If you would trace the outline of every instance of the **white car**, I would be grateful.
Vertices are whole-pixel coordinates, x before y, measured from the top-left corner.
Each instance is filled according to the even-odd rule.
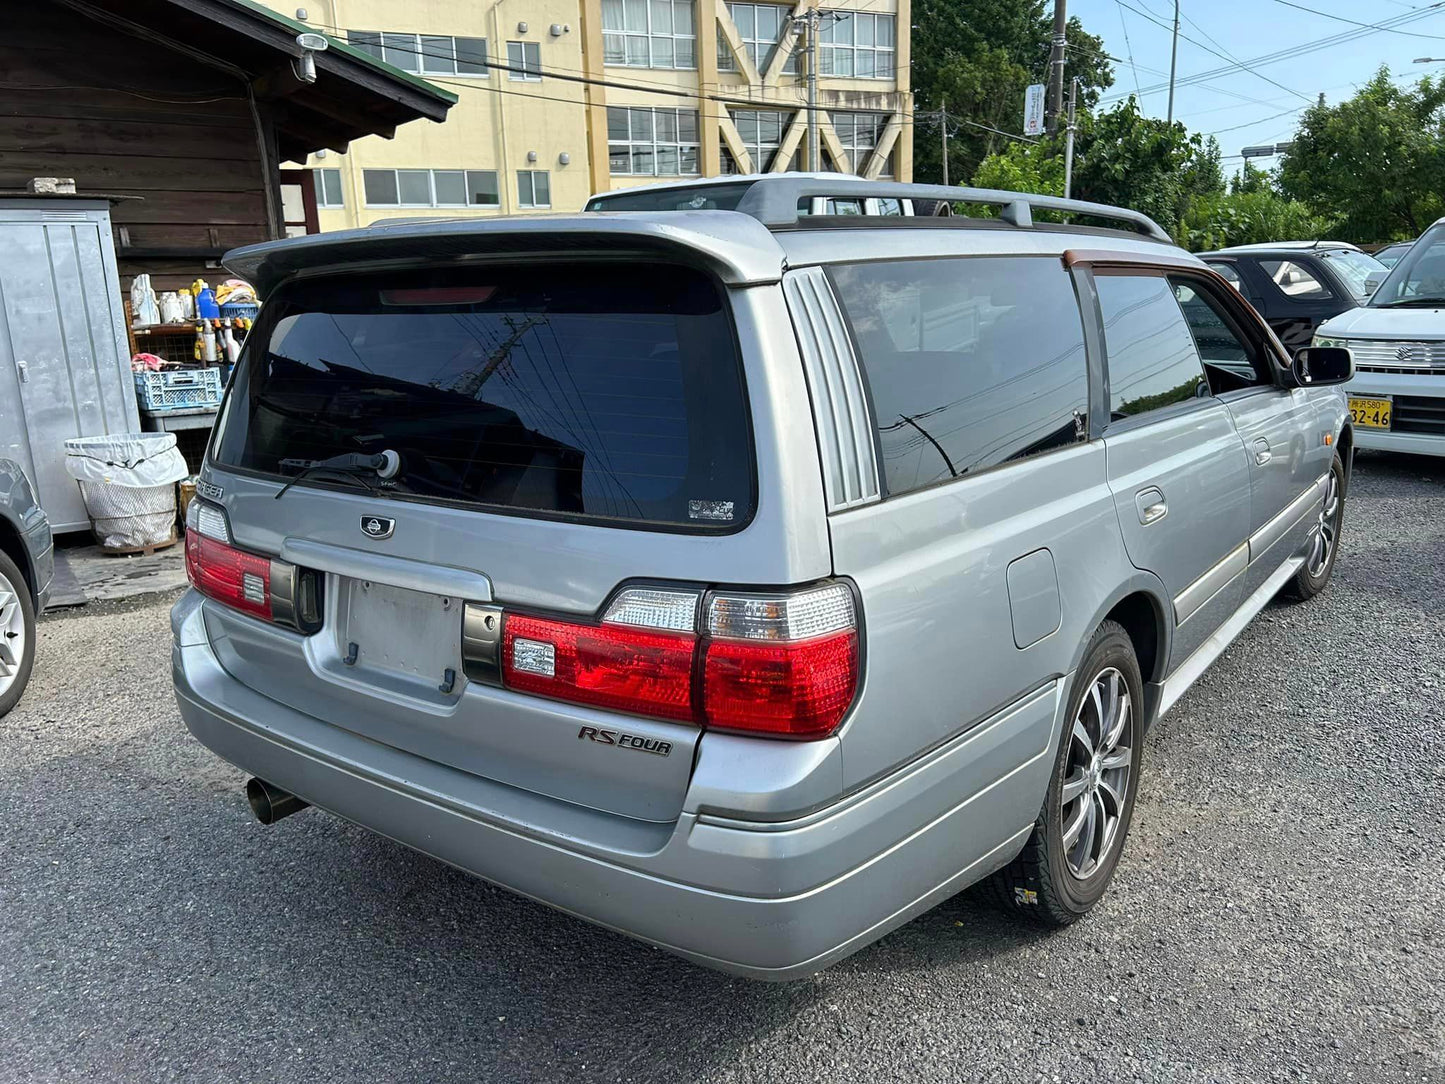
[[[1357,447],[1445,456],[1445,218],[1435,222],[1395,265],[1367,304],[1347,311],[1319,325],[1312,345],[1347,347],[1353,354],[1357,376],[1347,385]]]

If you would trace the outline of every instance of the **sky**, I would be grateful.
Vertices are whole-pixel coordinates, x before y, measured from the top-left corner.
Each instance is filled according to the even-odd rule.
[[[1301,111],[1323,91],[1328,104],[1349,98],[1385,63],[1398,84],[1410,84],[1426,73],[1445,77],[1445,63],[1413,64],[1414,57],[1445,57],[1445,0],[1370,0],[1180,0],[1179,81],[1242,61],[1250,70],[1237,69],[1193,85],[1176,85],[1174,116],[1193,132],[1217,135],[1225,160],[1226,174],[1238,170],[1243,147],[1289,140]],[[1102,38],[1114,62],[1115,82],[1104,101],[1139,90],[1143,113],[1164,118],[1168,102],[1167,89],[1148,90],[1168,83],[1173,0],[1068,0],[1068,14],[1079,17],[1087,31]],[[1343,34],[1360,36],[1270,63],[1256,61],[1278,52],[1307,46]],[[1395,24],[1393,29],[1369,32],[1357,24]],[[1269,167],[1278,159],[1254,159],[1256,165]],[[1323,14],[1307,12],[1289,4],[1297,4]]]

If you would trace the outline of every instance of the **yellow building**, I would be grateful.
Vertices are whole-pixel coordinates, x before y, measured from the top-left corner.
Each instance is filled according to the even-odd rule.
[[[304,0],[308,25],[459,96],[444,124],[421,121],[400,127],[392,138],[368,137],[352,144],[346,153],[311,157],[320,229],[347,228],[391,217],[481,215],[577,210],[596,191],[693,176],[816,168],[907,180],[912,176],[912,99],[909,89],[909,0],[836,0],[837,7],[806,0],[794,4],[682,0]],[[815,35],[820,163],[808,163],[807,57]],[[279,12],[301,15],[293,5],[268,0]]]

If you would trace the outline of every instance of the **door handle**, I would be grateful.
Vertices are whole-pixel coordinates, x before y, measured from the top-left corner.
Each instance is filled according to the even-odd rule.
[[[1271,461],[1272,455],[1268,441],[1263,438],[1259,438],[1254,443],[1254,454],[1255,462],[1259,465],[1264,465]]]
[[[22,360],[17,363],[17,370],[20,382],[24,383],[28,382],[28,364]]]
[[[1167,502],[1161,490],[1156,487],[1149,487],[1136,493],[1136,509],[1138,513],[1140,524],[1149,525],[1163,519],[1167,514]]]

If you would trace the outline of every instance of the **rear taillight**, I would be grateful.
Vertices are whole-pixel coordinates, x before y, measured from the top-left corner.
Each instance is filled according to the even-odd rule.
[[[189,581],[201,594],[243,612],[309,632],[320,626],[319,584],[314,573],[282,561],[254,554],[234,547],[224,510],[193,498],[186,514],[186,564]]]
[[[762,594],[721,592],[704,596],[697,591],[656,588],[630,588],[617,595],[597,625],[522,614],[506,614],[502,629],[502,683],[514,690],[646,716],[693,722],[718,729],[791,738],[820,738],[834,732],[852,703],[859,680],[859,634],[853,595],[845,584],[829,584],[796,592]]]
[[[703,713],[706,724],[714,728],[798,738],[819,738],[834,732],[852,703],[859,676],[859,643],[853,594],[845,584],[835,583],[795,593],[772,595],[718,593],[710,597],[706,616],[708,635],[703,658]]]

